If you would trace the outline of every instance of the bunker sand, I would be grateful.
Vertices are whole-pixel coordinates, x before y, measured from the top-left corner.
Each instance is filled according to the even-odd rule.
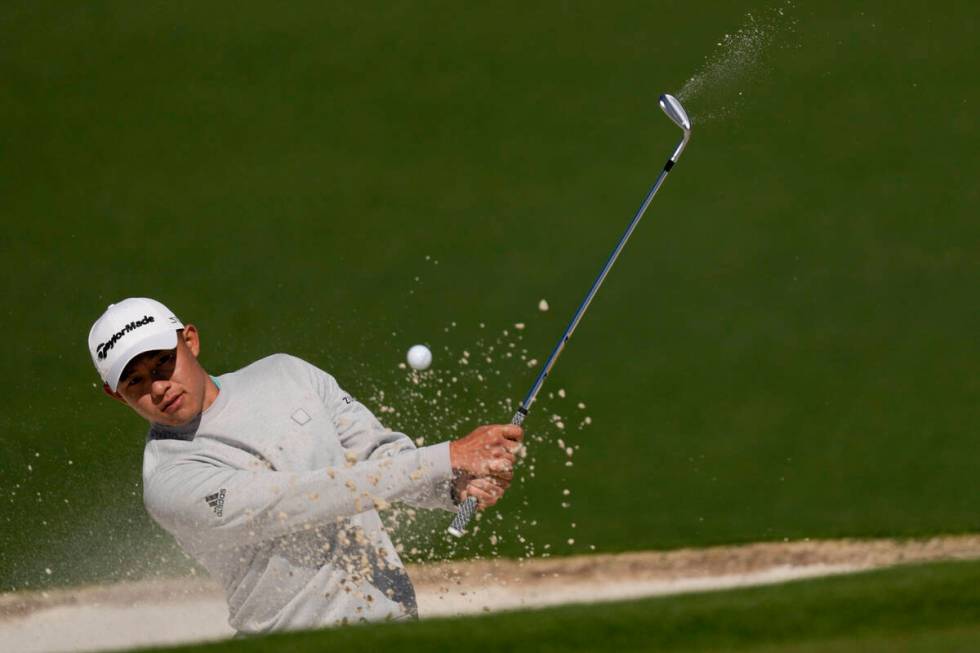
[[[861,571],[896,565],[945,560],[980,559],[980,534],[909,540],[847,540],[768,543],[656,552],[643,552],[548,559],[470,561],[408,566],[417,591],[422,618],[539,607],[568,603],[605,601],[779,583],[799,579]],[[29,652],[82,651],[115,649],[219,639],[233,635],[226,622],[226,608],[220,588],[208,579],[194,577],[143,581],[38,592],[0,594],[0,638],[10,650]]]

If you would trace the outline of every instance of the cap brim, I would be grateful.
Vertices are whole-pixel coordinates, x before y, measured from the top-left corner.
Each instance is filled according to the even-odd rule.
[[[173,329],[150,335],[138,341],[117,358],[116,362],[110,370],[105,381],[113,391],[116,391],[122,372],[131,360],[137,356],[148,351],[174,349],[177,345],[177,330]]]

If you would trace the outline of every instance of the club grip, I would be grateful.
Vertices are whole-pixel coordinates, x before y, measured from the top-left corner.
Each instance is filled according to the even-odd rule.
[[[459,538],[464,534],[466,526],[476,513],[478,502],[475,497],[470,496],[459,506],[458,511],[447,530],[453,536]]]
[[[459,538],[463,536],[466,526],[475,515],[478,507],[478,502],[476,498],[471,496],[466,499],[463,503],[459,505],[457,513],[448,528],[448,532],[455,537]],[[511,423],[519,426],[523,424],[527,411],[522,405],[512,418]]]

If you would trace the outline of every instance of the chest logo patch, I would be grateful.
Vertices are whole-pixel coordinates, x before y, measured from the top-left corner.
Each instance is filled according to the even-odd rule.
[[[291,419],[299,425],[302,426],[309,422],[312,419],[308,413],[301,408],[295,411],[291,416]]]

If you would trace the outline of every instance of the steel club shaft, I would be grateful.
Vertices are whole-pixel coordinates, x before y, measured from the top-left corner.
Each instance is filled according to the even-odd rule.
[[[660,107],[684,132],[683,138],[677,145],[632,219],[609,256],[585,297],[574,314],[561,337],[558,341],[511,421],[512,424],[522,425],[545,381],[608,274],[666,178],[686,147],[691,135],[691,122],[679,101],[671,95],[666,94],[660,97]],[[475,497],[469,497],[460,505],[457,513],[448,529],[449,533],[456,537],[460,537],[464,534],[466,526],[476,513],[477,501]]]

